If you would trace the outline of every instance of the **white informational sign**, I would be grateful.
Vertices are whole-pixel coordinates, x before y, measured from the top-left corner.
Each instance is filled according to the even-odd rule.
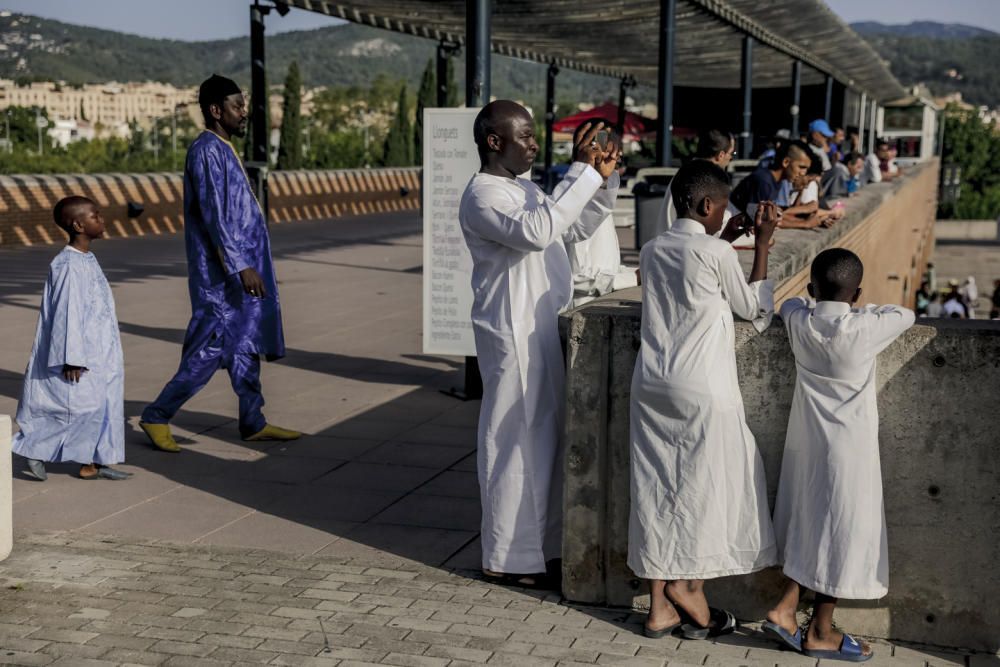
[[[423,123],[423,353],[474,357],[476,353],[471,317],[473,298],[471,284],[472,262],[458,219],[460,201],[468,182],[481,166],[474,140],[473,125],[479,109],[451,108],[425,108]]]

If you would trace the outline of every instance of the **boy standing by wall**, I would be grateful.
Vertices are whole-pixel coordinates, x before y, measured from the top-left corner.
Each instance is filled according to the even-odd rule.
[[[915,323],[914,312],[898,306],[851,308],[861,296],[862,262],[853,252],[835,247],[821,252],[812,263],[809,293],[816,301],[793,297],[780,308],[796,363],[796,385],[786,439],[773,523],[788,582],[779,604],[769,612],[764,632],[811,657],[859,662],[872,658],[870,646],[834,629],[831,621],[838,598],[877,599],[887,594],[888,574],[887,541],[879,460],[875,365],[877,354]],[[802,588],[816,591],[813,617],[804,637],[795,616]]]
[[[73,461],[82,464],[79,474],[82,479],[125,480],[132,475],[107,466],[124,461],[123,357],[112,292],[97,260],[90,250],[91,241],[101,237],[105,230],[104,221],[96,204],[86,197],[72,196],[57,202],[54,211],[55,222],[70,235],[70,243],[52,261],[43,296],[35,340],[25,375],[23,392],[16,418],[21,431],[14,437],[13,452],[26,458],[30,473],[41,481],[48,479],[44,463]]]
[[[631,506],[628,565],[637,575],[650,581],[651,606],[644,633],[649,637],[662,637],[680,626],[685,638],[700,639],[733,631],[737,622],[731,613],[710,608],[703,591],[704,579],[754,572],[777,563],[777,551],[769,514],[763,464],[746,421],[737,377],[733,313],[753,322],[759,331],[767,327],[773,311],[773,287],[766,277],[769,244],[780,215],[772,202],[761,202],[755,212],[755,257],[748,285],[732,245],[712,236],[721,228],[730,190],[724,170],[711,162],[696,159],[681,169],[670,186],[679,217],[669,231],[643,246],[640,256],[643,291],[642,342],[631,386]]]

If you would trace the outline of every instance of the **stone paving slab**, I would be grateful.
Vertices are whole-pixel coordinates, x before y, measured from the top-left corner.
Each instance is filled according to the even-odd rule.
[[[817,661],[777,648],[750,622],[733,635],[715,641],[651,640],[641,635],[642,615],[625,610],[568,605],[553,593],[503,588],[481,581],[474,571],[436,567],[386,553],[379,564],[365,555],[296,555],[264,550],[58,532],[22,536],[10,558],[0,565],[0,665],[320,665],[324,666],[379,665],[454,667],[485,665],[537,666],[610,665],[658,666],[697,665],[793,667],[817,665]],[[877,641],[875,658],[867,664],[889,667],[1000,666],[1000,657]]]

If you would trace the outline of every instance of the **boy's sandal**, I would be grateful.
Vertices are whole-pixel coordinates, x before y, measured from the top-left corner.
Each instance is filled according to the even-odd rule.
[[[738,627],[738,621],[730,611],[709,607],[711,623],[713,620],[715,625],[702,626],[692,619],[681,626],[681,635],[684,639],[699,640],[717,637],[733,633]]]
[[[764,634],[786,647],[797,652],[802,652],[802,627],[797,627],[794,634],[790,633],[783,627],[770,621],[766,621],[761,624],[761,629]]]
[[[869,660],[873,657],[874,653],[864,654],[862,644],[849,634],[844,633],[843,637],[839,650],[813,650],[805,649],[801,652],[807,657],[828,660],[834,660],[852,662],[864,662]]]
[[[520,588],[536,590],[555,590],[549,578],[544,573],[534,574],[496,573],[490,573],[483,571],[483,578],[486,582],[502,586],[516,587]]]
[[[81,479],[88,480],[105,479],[115,481],[128,480],[133,474],[108,467],[103,466],[98,468],[94,474],[85,476],[82,473],[79,475]]]

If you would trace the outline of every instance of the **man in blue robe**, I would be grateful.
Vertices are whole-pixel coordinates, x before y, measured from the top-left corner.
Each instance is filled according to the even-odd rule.
[[[175,453],[180,450],[167,424],[185,402],[195,395],[219,368],[226,368],[239,401],[239,428],[243,440],[295,440],[302,434],[267,423],[261,411],[260,356],[273,360],[283,357],[285,352],[279,301],[266,222],[243,166],[229,139],[246,135],[247,115],[243,93],[234,81],[214,74],[200,86],[199,101],[207,128],[192,144],[187,153],[184,177],[184,218],[192,316],[186,332],[179,370],[162,391],[158,398],[143,411],[140,426],[157,448]]]
[[[123,414],[124,366],[113,296],[107,280],[90,247],[91,241],[103,237],[105,224],[98,207],[92,200],[79,196],[70,196],[59,201],[54,210],[55,221],[69,236],[70,242],[52,261],[44,291],[34,344],[25,374],[23,392],[16,412],[20,431],[14,437],[13,452],[25,458],[31,475],[43,482],[47,479],[45,462],[76,462],[81,464],[79,476],[84,479],[126,480],[131,474],[108,466],[124,461],[124,418]]]

